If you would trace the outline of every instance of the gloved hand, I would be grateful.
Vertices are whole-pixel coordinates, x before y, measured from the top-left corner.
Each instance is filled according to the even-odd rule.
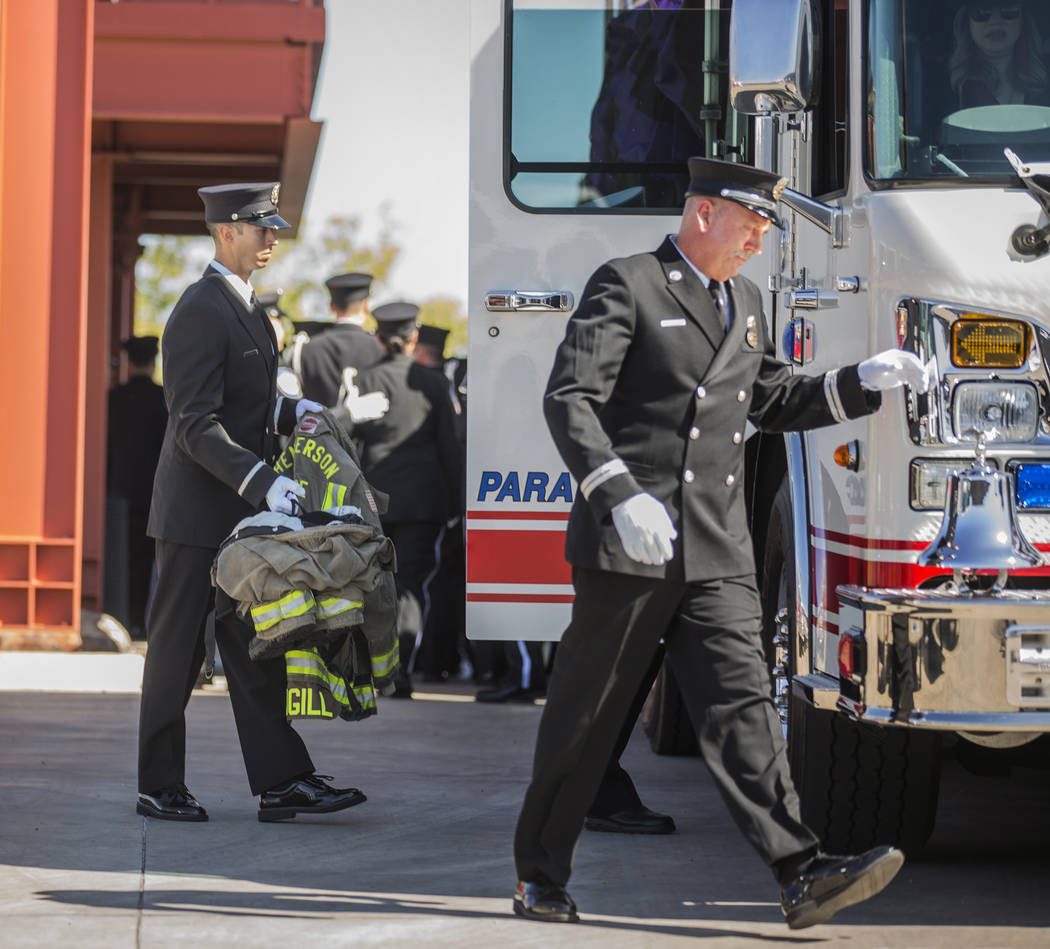
[[[883,391],[903,385],[907,385],[920,393],[925,393],[929,387],[930,381],[926,368],[915,354],[897,349],[890,349],[875,355],[858,364],[858,374],[862,387],[872,391]]]
[[[672,542],[678,535],[664,505],[649,493],[638,493],[612,508],[612,520],[625,551],[631,559],[644,564],[658,565],[669,561],[673,555]]]
[[[317,402],[303,398],[300,398],[296,405],[296,422],[298,423],[306,413],[320,413],[325,407]]]
[[[343,380],[340,392],[343,396],[342,401],[354,423],[382,418],[389,409],[389,401],[385,393],[376,391],[361,395],[355,381],[357,368],[346,367],[343,371]]]
[[[291,515],[297,515],[299,508],[298,498],[305,496],[305,488],[292,479],[279,475],[266,493],[265,502],[270,511]]]

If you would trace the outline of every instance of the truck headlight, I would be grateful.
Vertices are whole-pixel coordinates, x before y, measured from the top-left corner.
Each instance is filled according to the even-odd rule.
[[[964,382],[956,386],[953,398],[953,420],[956,437],[965,441],[977,441],[972,429],[984,434],[988,441],[1027,442],[1035,439],[1039,407],[1038,393],[1034,385],[1026,382],[1011,383],[993,382]]]
[[[965,469],[972,464],[972,459],[941,460],[923,459],[913,459],[910,464],[910,503],[912,508],[918,510],[943,510],[945,506],[948,480],[952,473]]]

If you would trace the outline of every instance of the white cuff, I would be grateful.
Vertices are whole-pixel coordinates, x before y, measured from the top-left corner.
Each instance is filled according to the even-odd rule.
[[[828,406],[836,422],[844,422],[850,420],[842,404],[837,387],[837,381],[838,369],[834,369],[827,372],[824,377],[824,390]]]
[[[580,483],[579,488],[585,499],[589,499],[591,492],[600,485],[619,475],[628,473],[627,467],[621,459],[614,458],[590,472]]]
[[[238,494],[243,497],[243,493],[249,483],[260,468],[264,466],[264,462],[259,460],[248,473],[237,490]]]
[[[281,410],[285,396],[279,393],[275,403],[275,407],[273,419],[273,430],[277,432]]]

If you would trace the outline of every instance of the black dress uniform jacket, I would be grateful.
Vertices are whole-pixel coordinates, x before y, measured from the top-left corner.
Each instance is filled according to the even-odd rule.
[[[754,564],[745,511],[743,433],[748,419],[760,430],[779,432],[809,429],[871,413],[881,404],[880,395],[862,390],[855,366],[844,367],[823,377],[792,376],[788,367],[775,358],[756,285],[741,276],[730,281],[733,321],[729,332],[709,292],[669,238],[656,251],[607,262],[592,275],[557,353],[544,400],[545,416],[559,452],[580,485],[567,528],[566,559],[574,565],[622,573],[690,582],[754,574]],[[643,490],[663,503],[678,531],[672,561],[655,567],[629,559],[612,524],[611,509]]]
[[[260,508],[277,474],[269,466],[276,456],[275,410],[281,432],[289,435],[295,424],[295,402],[276,396],[276,341],[268,320],[259,307],[248,308],[220,272],[209,266],[201,280],[187,289],[172,311],[162,338],[165,395],[170,413],[154,484],[148,533],[155,538],[186,545],[217,548],[237,522]]]
[[[344,368],[350,367],[362,370],[378,363],[383,356],[383,350],[373,336],[354,323],[337,323],[304,345],[298,359],[304,397],[319,402],[327,407],[336,406]]]
[[[357,384],[362,393],[381,391],[387,395],[391,407],[381,419],[355,424],[352,435],[360,447],[361,467],[372,486],[389,495],[389,505],[383,523],[423,522],[442,523],[460,513],[461,454],[457,436],[455,415],[445,378],[433,370],[417,364],[405,353],[385,357],[381,363],[359,373]]]

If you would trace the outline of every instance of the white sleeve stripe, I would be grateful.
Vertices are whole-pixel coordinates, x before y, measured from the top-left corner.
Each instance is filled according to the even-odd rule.
[[[244,479],[238,489],[238,494],[243,497],[243,492],[258,470],[264,466],[264,461],[258,461],[249,472]]]
[[[827,372],[824,377],[824,387],[826,399],[830,410],[834,418],[838,422],[844,422],[850,420],[841,401],[837,386],[837,381],[838,369],[834,369]]]
[[[587,500],[593,490],[607,481],[619,475],[628,473],[627,467],[621,459],[615,458],[601,465],[586,476],[580,483],[580,491]]]
[[[282,395],[278,395],[275,404],[275,409],[273,419],[273,425],[275,432],[278,426],[281,410],[285,397]]]

